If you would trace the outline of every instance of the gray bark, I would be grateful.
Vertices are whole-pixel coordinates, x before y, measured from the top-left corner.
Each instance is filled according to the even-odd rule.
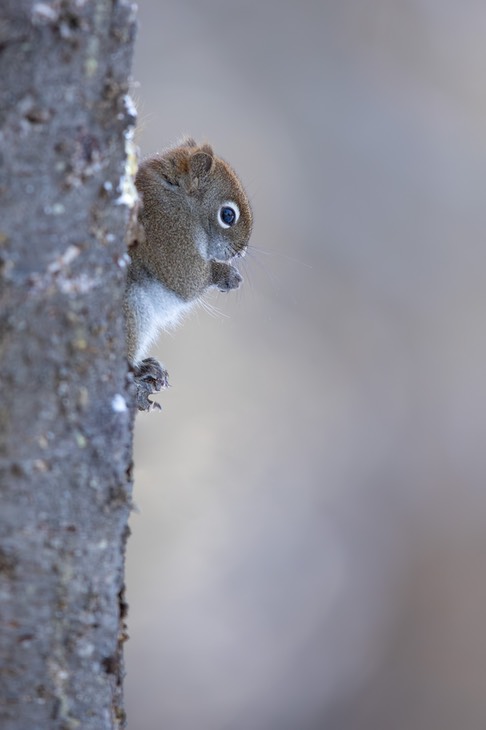
[[[3,0],[0,10],[0,484],[0,727],[4,730],[48,730],[124,728],[125,724],[121,690],[123,671],[122,652],[125,606],[123,595],[124,546],[131,498],[132,394],[127,374],[122,304],[126,267],[125,232],[130,214],[129,180],[125,178],[127,131],[134,122],[126,96],[134,39],[133,6],[121,0],[54,0],[43,2]]]

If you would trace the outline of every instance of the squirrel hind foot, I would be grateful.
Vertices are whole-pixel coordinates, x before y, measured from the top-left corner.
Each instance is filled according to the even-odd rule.
[[[161,410],[160,404],[150,399],[150,396],[161,391],[169,386],[168,373],[159,362],[155,358],[149,357],[133,367],[133,372],[136,389],[136,397],[135,399],[138,410],[148,412],[152,410]]]

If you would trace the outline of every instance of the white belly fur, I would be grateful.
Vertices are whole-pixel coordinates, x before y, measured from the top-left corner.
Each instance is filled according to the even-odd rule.
[[[132,309],[137,320],[137,331],[142,333],[138,347],[133,360],[138,362],[147,356],[149,348],[153,344],[161,330],[170,330],[176,327],[184,315],[193,307],[196,302],[187,302],[183,300],[161,283],[156,281],[152,281],[141,286],[134,284],[132,295]]]

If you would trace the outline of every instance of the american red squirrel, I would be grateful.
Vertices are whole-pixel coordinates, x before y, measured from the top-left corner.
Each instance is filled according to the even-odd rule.
[[[245,254],[252,229],[253,218],[249,200],[237,175],[225,161],[215,155],[210,144],[198,145],[193,138],[186,138],[176,146],[141,163],[135,181],[140,200],[136,238],[129,249],[130,258],[125,299],[128,358],[133,370],[137,387],[137,406],[141,411],[160,406],[149,399],[149,395],[167,386],[167,373],[158,361],[146,355],[160,330],[172,328],[190,308],[212,287],[227,291],[238,288],[243,280],[233,261]]]

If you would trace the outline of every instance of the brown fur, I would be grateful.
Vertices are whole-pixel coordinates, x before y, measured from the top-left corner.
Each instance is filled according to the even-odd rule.
[[[241,278],[232,260],[246,251],[252,227],[252,213],[247,196],[235,172],[224,160],[215,156],[210,144],[199,145],[189,137],[176,147],[146,160],[141,164],[135,182],[141,201],[138,220],[143,233],[130,251],[131,261],[129,271],[126,304],[129,354],[136,352],[142,336],[141,330],[147,324],[146,313],[138,303],[133,293],[153,281],[161,283],[165,289],[180,299],[182,305],[198,299],[212,286],[225,291],[239,286]],[[224,202],[236,202],[240,212],[239,220],[229,228],[222,227],[218,221],[218,211]]]

